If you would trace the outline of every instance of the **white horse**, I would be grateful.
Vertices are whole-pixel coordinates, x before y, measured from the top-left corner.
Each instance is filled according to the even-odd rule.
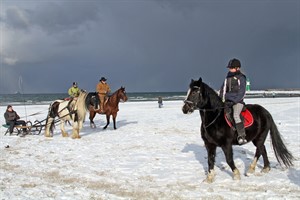
[[[80,138],[79,132],[83,126],[83,122],[84,122],[87,110],[92,106],[95,110],[99,109],[100,100],[97,92],[87,94],[85,91],[81,91],[77,99],[78,100],[56,100],[50,104],[49,110],[46,121],[45,130],[45,137],[52,137],[53,129],[55,125],[55,117],[58,117],[60,121],[60,127],[63,137],[68,137],[68,133],[65,130],[64,125],[66,121],[73,121],[73,125],[72,136],[73,139]]]

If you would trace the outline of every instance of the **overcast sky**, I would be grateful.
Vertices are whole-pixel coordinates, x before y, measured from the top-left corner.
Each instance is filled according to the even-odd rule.
[[[0,78],[0,93],[13,93],[21,89],[25,93],[44,93],[67,92],[73,81],[78,81],[79,87],[93,92],[97,83],[102,76],[106,77],[113,91],[122,86],[129,92],[186,91],[191,79],[201,78],[215,89],[219,89],[227,73],[226,65],[231,58],[241,59],[242,71],[250,78],[252,89],[283,88],[300,88],[300,1],[296,0],[209,0],[70,0],[0,0],[1,59]]]

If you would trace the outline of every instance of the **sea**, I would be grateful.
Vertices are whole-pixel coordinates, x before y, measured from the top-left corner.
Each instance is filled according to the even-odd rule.
[[[37,94],[25,94],[17,93],[15,94],[0,94],[0,105],[3,106],[11,104],[12,105],[47,105],[54,101],[54,100],[67,98],[69,94],[63,93]],[[137,93],[131,92],[127,92],[128,102],[156,101],[158,101],[158,97],[162,97],[163,101],[179,101],[177,100],[183,101],[186,97],[186,92],[135,92]],[[286,97],[300,97],[300,90],[287,91],[269,90],[267,91],[250,91],[246,92],[245,98],[265,98]]]
[[[11,104],[12,105],[20,105],[24,104],[29,105],[47,105],[51,103],[53,101],[59,99],[63,99],[69,96],[65,93],[38,94],[24,94],[18,93],[16,94],[0,94],[0,105],[2,106]],[[171,101],[184,100],[186,96],[186,92],[151,92],[141,93],[143,92],[133,93],[127,92],[128,102],[154,101],[158,101],[158,97],[162,97],[164,102],[165,101]]]

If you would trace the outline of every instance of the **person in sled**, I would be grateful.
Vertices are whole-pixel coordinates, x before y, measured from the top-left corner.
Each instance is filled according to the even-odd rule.
[[[16,111],[14,111],[11,105],[8,105],[5,114],[4,112],[4,117],[7,125],[9,125],[9,133],[12,134],[13,132],[14,127],[18,125],[21,125],[25,127],[26,126],[26,122],[23,120],[19,120],[20,118]],[[23,135],[27,134],[27,129],[25,128],[23,128]]]
[[[220,96],[225,104],[225,111],[227,117],[230,112],[232,108],[233,112],[233,118],[235,123],[235,127],[237,131],[238,135],[237,140],[239,144],[243,144],[248,142],[245,138],[246,135],[243,121],[241,118],[241,111],[242,111],[245,104],[244,102],[244,98],[246,91],[246,76],[241,72],[240,67],[241,69],[241,64],[239,60],[235,58],[234,58],[229,61],[227,68],[229,69],[229,71],[226,77],[224,82],[220,90]]]
[[[103,113],[104,111],[104,103],[107,96],[110,93],[111,89],[110,91],[110,86],[106,83],[107,79],[105,77],[101,77],[101,80],[100,78],[99,82],[96,87],[96,93],[97,91],[100,99],[100,113]]]

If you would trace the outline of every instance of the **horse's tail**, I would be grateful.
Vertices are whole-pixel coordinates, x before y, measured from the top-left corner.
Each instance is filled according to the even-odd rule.
[[[285,145],[283,141],[276,125],[270,113],[268,111],[268,116],[271,127],[270,128],[271,141],[274,152],[277,160],[280,164],[280,165],[284,164],[287,167],[293,166],[293,162],[294,158]]]

